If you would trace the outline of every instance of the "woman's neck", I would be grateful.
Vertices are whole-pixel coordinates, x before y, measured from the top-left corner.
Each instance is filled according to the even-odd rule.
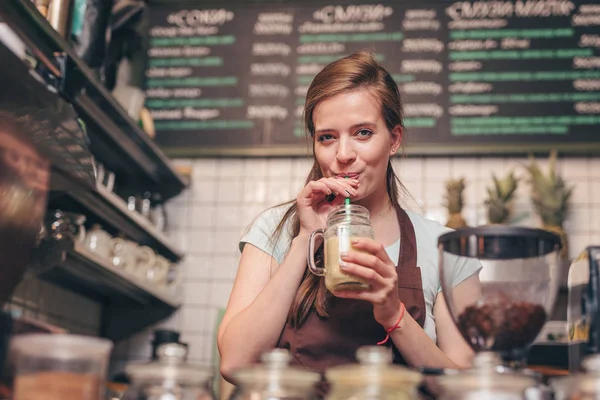
[[[394,204],[392,204],[389,194],[388,194],[386,185],[384,184],[379,189],[372,193],[367,197],[360,200],[358,203],[368,209],[370,214],[371,220],[376,219],[382,218],[387,218],[390,212],[395,210]]]
[[[396,242],[400,236],[400,232],[395,212],[395,206],[392,202],[387,192],[387,187],[383,193],[374,193],[358,203],[369,209],[371,224],[375,234],[375,238],[386,247]]]

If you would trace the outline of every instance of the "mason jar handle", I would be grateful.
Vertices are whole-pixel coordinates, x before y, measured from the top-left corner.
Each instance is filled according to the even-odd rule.
[[[317,267],[315,262],[314,257],[316,251],[315,246],[315,239],[319,236],[324,237],[324,229],[317,229],[311,233],[309,238],[308,257],[308,263],[309,269],[314,275],[321,276],[325,276],[325,269],[321,267]]]

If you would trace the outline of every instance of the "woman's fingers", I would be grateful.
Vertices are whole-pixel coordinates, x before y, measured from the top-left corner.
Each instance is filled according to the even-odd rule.
[[[385,281],[384,277],[380,275],[377,271],[371,268],[367,267],[351,262],[346,261],[342,257],[343,263],[339,263],[342,271],[351,275],[362,279],[369,282],[373,288],[378,287],[385,285]]]
[[[347,179],[327,178],[323,178],[319,181],[321,181],[328,185],[336,195],[340,195],[344,197],[350,197],[357,196],[358,192],[356,188],[358,185],[358,181],[354,179]]]
[[[373,255],[383,262],[385,264],[389,265],[393,264],[383,245],[370,238],[366,237],[356,237],[351,240],[351,245],[354,249],[362,251]]]
[[[346,180],[331,178],[323,178],[317,181],[310,181],[305,187],[302,194],[303,197],[310,197],[316,193],[326,196],[332,195],[336,196],[341,195],[344,197],[353,197],[359,194],[355,187],[359,184],[357,180]]]
[[[395,269],[390,260],[387,264],[376,255],[357,250],[357,248],[353,246],[349,253],[340,256],[342,261],[346,263],[351,263],[366,267],[384,278],[391,278],[395,276]]]

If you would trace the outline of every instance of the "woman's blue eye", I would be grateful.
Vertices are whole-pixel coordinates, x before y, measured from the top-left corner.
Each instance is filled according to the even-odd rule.
[[[374,133],[371,131],[366,129],[362,129],[357,132],[357,134],[358,136],[365,137],[371,136]]]
[[[318,136],[317,140],[320,142],[321,142],[332,139],[333,137],[332,135],[328,134],[323,134],[319,136]]]

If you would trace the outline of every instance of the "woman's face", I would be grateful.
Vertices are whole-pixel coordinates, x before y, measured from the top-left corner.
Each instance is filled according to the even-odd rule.
[[[375,193],[378,197],[382,195],[386,196],[386,174],[389,157],[398,148],[401,138],[401,130],[398,126],[393,132],[389,131],[384,121],[380,106],[376,98],[364,89],[340,94],[323,101],[316,106],[313,115],[315,129],[314,142],[315,156],[324,177],[347,176],[358,179],[360,183],[358,190],[359,194],[356,200],[364,199]]]

